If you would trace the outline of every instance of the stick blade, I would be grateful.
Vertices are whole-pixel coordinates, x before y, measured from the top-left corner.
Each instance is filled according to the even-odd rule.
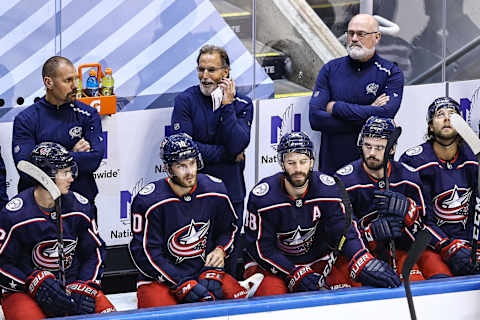
[[[58,199],[61,195],[61,194],[58,188],[51,178],[44,172],[41,169],[29,162],[24,160],[20,160],[17,166],[18,170],[26,174],[34,179],[40,183],[50,194],[54,200]]]
[[[404,263],[402,269],[402,275],[404,279],[409,279],[411,270],[413,266],[417,261],[422,253],[425,249],[430,241],[431,235],[425,228],[416,233],[415,240],[408,252]]]
[[[475,155],[478,155],[480,152],[480,140],[475,133],[464,119],[459,114],[453,113],[455,114],[450,115],[450,121],[452,125],[458,133],[465,141],[470,147]]]

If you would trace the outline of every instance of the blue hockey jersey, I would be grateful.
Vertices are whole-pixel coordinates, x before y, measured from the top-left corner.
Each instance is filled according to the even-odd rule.
[[[57,215],[40,209],[34,198],[34,188],[28,188],[9,201],[0,214],[0,237],[1,241],[0,254],[0,286],[6,290],[15,291],[25,291],[25,279],[35,270],[49,270],[58,277],[58,246],[56,221]],[[71,192],[62,196],[62,214],[66,279],[68,283],[80,280],[88,280],[97,281],[101,280],[104,266],[105,245],[99,234],[90,203],[87,199],[77,193]]]
[[[401,156],[400,160],[411,167],[414,171],[418,172],[423,183],[423,192],[431,201],[431,209],[428,213],[426,223],[433,236],[431,242],[432,246],[436,246],[445,238],[460,239],[471,241],[475,201],[475,195],[477,188],[477,181],[478,163],[476,157],[468,146],[461,142],[456,157],[451,161],[447,162],[438,159],[434,152],[432,142],[426,142],[418,146],[409,149]]]
[[[102,132],[101,121],[96,109],[78,101],[62,105],[58,107],[51,104],[43,97],[37,102],[20,113],[15,118],[13,128],[12,148],[15,165],[21,160],[29,160],[31,152],[36,144],[43,142],[54,142],[60,144],[70,151],[82,137],[90,143],[91,152],[71,152],[78,166],[79,174],[71,186],[71,190],[81,194],[93,202],[98,190],[93,173],[99,166],[105,151],[105,143]],[[33,185],[33,181],[21,172],[18,188],[19,192]]]
[[[371,116],[377,116],[394,118],[400,106],[402,100],[404,80],[403,74],[399,67],[393,63],[380,57],[376,54],[370,59],[363,63],[352,59],[348,56],[332,60],[323,66],[318,75],[313,93],[310,101],[309,118],[311,129],[322,131],[319,158],[319,170],[331,174],[341,167],[361,157],[361,155],[356,145],[358,135],[364,122]],[[381,107],[371,105],[383,92],[390,97],[389,103]],[[336,101],[332,113],[326,112],[326,107],[329,101]]]
[[[220,245],[228,255],[233,248],[234,237],[237,229],[233,223],[236,218],[233,208],[223,183],[217,178],[202,174],[198,174],[197,184],[190,193],[182,197],[176,195],[169,185],[166,178],[146,185],[135,197],[132,203],[131,210],[132,227],[133,237],[129,245],[130,253],[140,273],[139,280],[156,280],[164,282],[170,286],[178,284],[181,280],[198,276],[198,273],[204,265],[207,254]]]
[[[352,204],[355,218],[363,235],[365,240],[369,242],[374,241],[366,230],[369,224],[379,216],[374,205],[374,191],[385,188],[384,181],[375,179],[367,173],[363,167],[363,160],[359,159],[339,169],[337,173],[344,183]],[[419,212],[419,217],[423,219],[426,214],[426,205],[422,190],[422,184],[417,173],[411,171],[401,163],[394,161],[390,161],[389,169],[387,171],[391,191],[400,193],[411,199],[415,202],[415,206]],[[395,240],[397,248],[408,250],[414,237],[414,233],[420,224],[413,224],[412,228],[404,228],[403,236]]]
[[[249,215],[246,233],[248,242],[247,253],[266,270],[270,270],[274,273],[280,272],[285,275],[289,274],[296,265],[310,264],[320,260],[330,253],[335,246],[337,246],[344,229],[345,221],[344,209],[340,194],[332,177],[314,170],[312,174],[308,188],[304,195],[298,199],[292,199],[284,189],[284,176],[282,172],[261,180],[250,193],[247,207]],[[366,248],[361,239],[356,223],[353,223],[347,235],[347,240],[344,245],[343,253],[349,261],[358,252]]]
[[[202,172],[222,179],[227,189],[230,199],[235,203],[244,201],[246,191],[243,173],[245,165],[244,161],[234,162],[235,157],[247,148],[250,141],[250,133],[253,116],[253,106],[250,98],[237,95],[232,103],[225,105],[213,112],[212,107],[212,97],[203,95],[197,85],[190,88],[176,96],[171,122],[174,133],[184,132],[190,135],[199,147],[205,166]]]

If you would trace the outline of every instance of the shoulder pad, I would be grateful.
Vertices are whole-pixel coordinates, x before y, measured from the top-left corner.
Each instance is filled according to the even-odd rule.
[[[89,202],[87,198],[86,198],[80,194],[76,192],[74,192],[72,193],[76,196],[75,197],[80,203],[85,205],[86,204]]]
[[[216,183],[222,183],[223,181],[219,178],[212,176],[208,174],[205,174],[210,180]]]
[[[252,191],[252,193],[256,196],[260,197],[265,195],[268,193],[269,189],[269,185],[267,182],[263,182],[255,187]]]
[[[325,184],[326,185],[330,186],[335,184],[335,180],[331,176],[324,174],[320,174],[319,179],[320,177],[321,182]]]
[[[16,197],[11,200],[6,204],[5,208],[10,211],[17,211],[23,207],[23,199],[19,197]]]
[[[413,147],[408,149],[405,153],[408,156],[415,156],[421,154],[423,151],[423,147],[420,145]]]
[[[353,171],[353,165],[351,164],[349,164],[345,166],[336,171],[336,173],[343,176],[351,174]]]
[[[146,185],[139,191],[140,196],[141,195],[148,195],[152,193],[155,189],[155,185],[154,183],[150,183]]]

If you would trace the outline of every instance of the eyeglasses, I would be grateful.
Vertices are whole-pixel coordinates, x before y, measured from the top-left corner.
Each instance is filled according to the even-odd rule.
[[[378,31],[371,32],[359,31],[347,31],[345,33],[348,38],[354,38],[352,37],[356,34],[359,39],[364,39],[367,35],[374,34],[378,33]]]
[[[363,143],[363,148],[364,146],[366,150],[371,151],[373,148],[375,151],[379,151],[379,152],[384,150],[386,146],[380,145],[372,145],[368,143]]]
[[[210,73],[214,73],[219,70],[224,69],[224,67],[208,67],[208,68],[197,66],[197,68],[196,68],[198,73],[202,73],[202,74],[206,71],[208,71]]]

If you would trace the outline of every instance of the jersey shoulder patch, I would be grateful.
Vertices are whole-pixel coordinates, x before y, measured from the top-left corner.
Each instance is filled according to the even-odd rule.
[[[88,199],[83,196],[80,194],[76,192],[73,192],[73,193],[78,201],[82,204],[86,204],[88,203]]]
[[[320,174],[320,176],[319,177],[323,184],[330,186],[335,184],[335,180],[331,176],[324,174]]]
[[[406,155],[411,156],[415,156],[421,154],[423,151],[423,147],[420,145],[413,147],[408,149],[405,153]]]
[[[208,174],[205,175],[212,181],[216,183],[222,183],[223,181],[219,178],[212,176]]]
[[[339,169],[338,169],[336,173],[337,173],[344,176],[351,174],[353,171],[353,165],[351,164],[349,164],[345,166]]]
[[[258,197],[263,196],[268,193],[269,189],[269,185],[267,182],[263,182],[255,187],[252,191],[253,194]]]
[[[140,196],[141,195],[148,195],[152,193],[155,189],[155,185],[154,183],[150,183],[146,185],[139,191]]]
[[[14,198],[7,203],[5,207],[7,210],[12,211],[17,211],[23,207],[23,200],[24,199],[16,197],[18,198]]]

